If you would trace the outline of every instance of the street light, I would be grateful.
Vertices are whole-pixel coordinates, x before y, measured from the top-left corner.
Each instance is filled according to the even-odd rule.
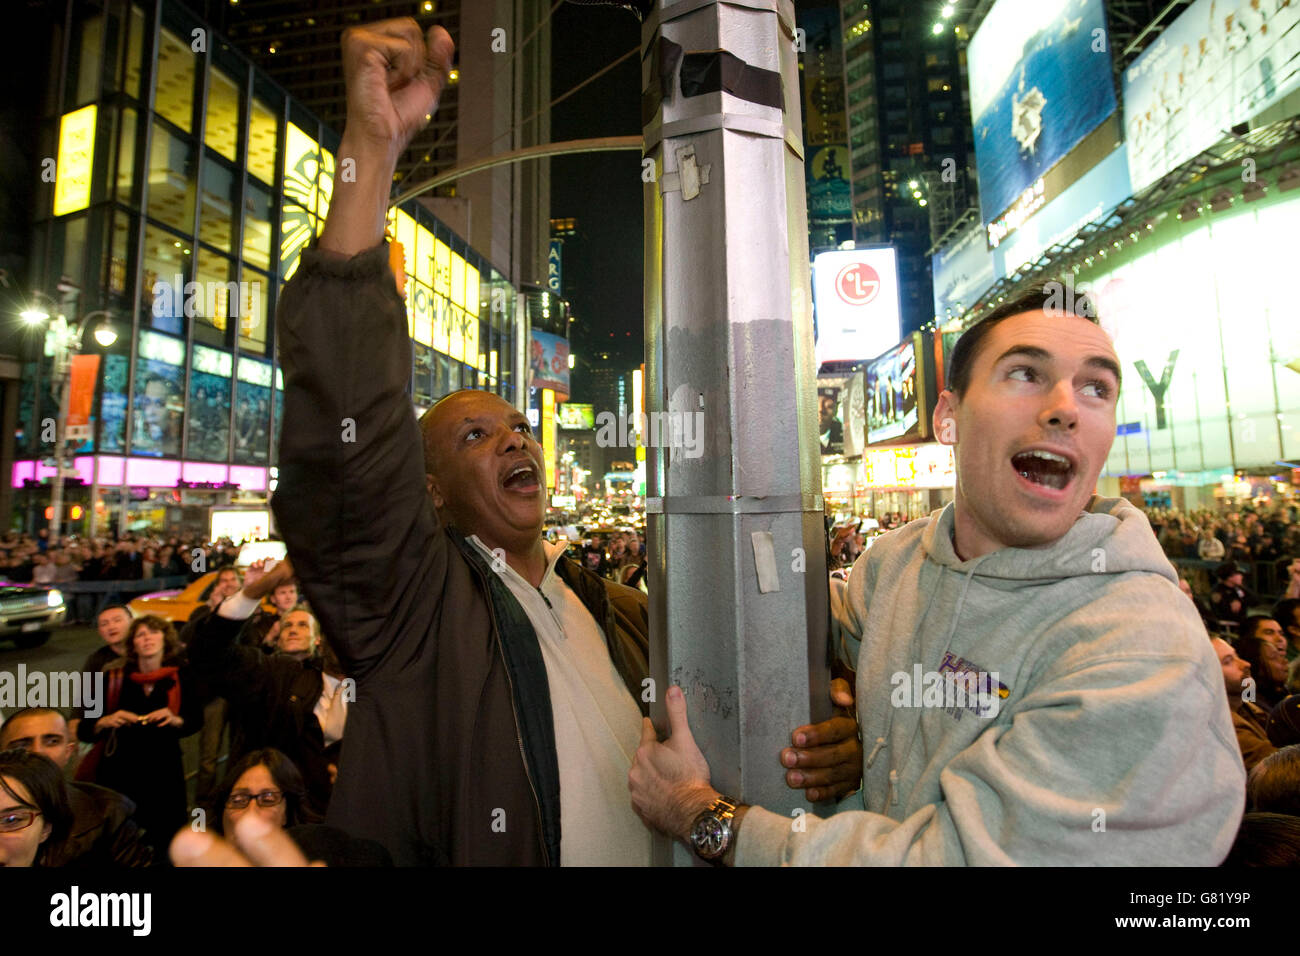
[[[941,11],[941,15],[946,19],[952,17],[955,12],[955,8],[953,4],[949,3],[944,5]]]
[[[940,22],[936,22],[932,28],[932,33],[937,36],[944,32],[944,25]]]
[[[53,377],[59,398],[58,415],[56,426],[54,455],[56,475],[51,498],[51,513],[49,529],[49,540],[51,547],[59,540],[62,518],[64,466],[64,444],[66,437],[70,383],[71,358],[82,351],[85,329],[93,328],[92,334],[99,345],[106,348],[115,343],[118,336],[110,311],[97,310],[86,314],[69,324],[63,314],[59,313],[57,325],[52,323],[54,352],[53,357]],[[43,321],[40,310],[32,309],[23,313],[23,318],[33,324]],[[43,293],[37,293],[47,298],[54,299]]]

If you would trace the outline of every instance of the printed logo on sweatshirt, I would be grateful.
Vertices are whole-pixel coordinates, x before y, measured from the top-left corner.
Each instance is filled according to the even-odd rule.
[[[963,658],[947,652],[938,671],[924,671],[919,663],[914,665],[911,672],[900,671],[891,676],[891,705],[902,708],[924,707],[942,709],[958,721],[967,710],[985,718],[995,718],[999,712],[1001,701],[1009,696],[1009,688],[999,680],[999,672],[987,672]]]

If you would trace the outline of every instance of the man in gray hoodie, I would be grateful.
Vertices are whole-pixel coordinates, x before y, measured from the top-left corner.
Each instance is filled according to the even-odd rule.
[[[1216,865],[1227,855],[1242,816],[1245,775],[1215,654],[1195,610],[1178,592],[1177,577],[1141,512],[1122,499],[1099,499],[1093,492],[1115,435],[1120,364],[1089,300],[1056,282],[1000,308],[962,335],[951,358],[949,385],[937,402],[933,425],[940,441],[955,446],[957,482],[953,504],[880,538],[855,564],[835,613],[845,637],[859,641],[856,693],[859,725],[866,751],[861,790],[841,803],[835,816],[790,818],[723,796],[710,786],[708,764],[690,736],[683,693],[674,686],[666,696],[672,735],[661,744],[648,719],[629,776],[633,805],[649,824],[688,843],[703,858],[728,864],[927,865]]]

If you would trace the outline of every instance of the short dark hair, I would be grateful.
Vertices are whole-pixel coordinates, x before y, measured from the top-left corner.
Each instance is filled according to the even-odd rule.
[[[1300,745],[1291,745],[1279,749],[1254,766],[1248,774],[1247,785],[1247,808],[1253,812],[1275,812],[1300,816]]]
[[[1225,867],[1300,867],[1300,818],[1289,814],[1265,812],[1252,812],[1244,815],[1235,841],[1227,857],[1221,865]]]
[[[1095,303],[1090,294],[1075,289],[1073,275],[1067,278],[1049,280],[1026,291],[1010,301],[1000,305],[982,319],[964,331],[958,338],[948,361],[945,387],[961,398],[969,385],[974,362],[978,355],[980,345],[997,324],[1011,317],[1028,312],[1043,311],[1050,315],[1074,315],[1099,325]]]
[[[129,618],[134,618],[134,614],[129,607],[123,604],[109,604],[98,611],[95,616],[97,621],[106,612],[117,609],[125,612]]]
[[[0,739],[3,739],[4,733],[12,722],[21,718],[31,716],[56,715],[63,719],[66,726],[68,718],[64,711],[49,707],[33,706],[19,709],[9,714],[0,725]]]
[[[51,834],[41,845],[36,858],[38,863],[49,849],[63,842],[69,834],[73,823],[73,814],[69,804],[66,784],[61,769],[46,756],[16,748],[0,751],[0,777],[10,777],[22,784],[31,796],[31,806],[40,810],[44,822],[52,826]],[[1,780],[0,787],[14,800],[26,803]]]
[[[1300,608],[1300,598],[1288,598],[1277,601],[1272,608],[1272,616],[1284,630],[1289,627],[1297,625],[1296,611]]]
[[[276,748],[264,748],[251,751],[236,763],[223,780],[213,796],[210,825],[216,833],[223,835],[223,815],[226,803],[240,778],[245,772],[259,765],[266,766],[273,781],[285,796],[285,829],[304,823],[319,823],[321,818],[308,803],[305,783],[299,770],[288,756]]]
[[[1274,620],[1270,615],[1260,614],[1249,614],[1246,619],[1243,626],[1242,635],[1242,639],[1255,639],[1261,625],[1266,622]]]

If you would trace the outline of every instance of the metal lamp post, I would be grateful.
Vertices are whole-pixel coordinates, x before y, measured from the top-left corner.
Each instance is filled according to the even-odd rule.
[[[53,547],[58,541],[61,533],[63,500],[64,456],[68,412],[71,358],[82,351],[84,333],[91,320],[101,315],[108,320],[98,324],[95,329],[96,342],[106,348],[117,340],[112,325],[112,314],[106,310],[95,310],[69,324],[62,311],[52,320],[53,344],[53,376],[58,396],[58,416],[55,429],[54,456],[56,473],[51,500],[52,513],[49,524],[49,546]],[[23,317],[34,324],[50,317],[46,314],[34,309],[23,312]],[[61,284],[59,288],[66,294],[75,288]],[[53,298],[37,293],[46,298]]]

